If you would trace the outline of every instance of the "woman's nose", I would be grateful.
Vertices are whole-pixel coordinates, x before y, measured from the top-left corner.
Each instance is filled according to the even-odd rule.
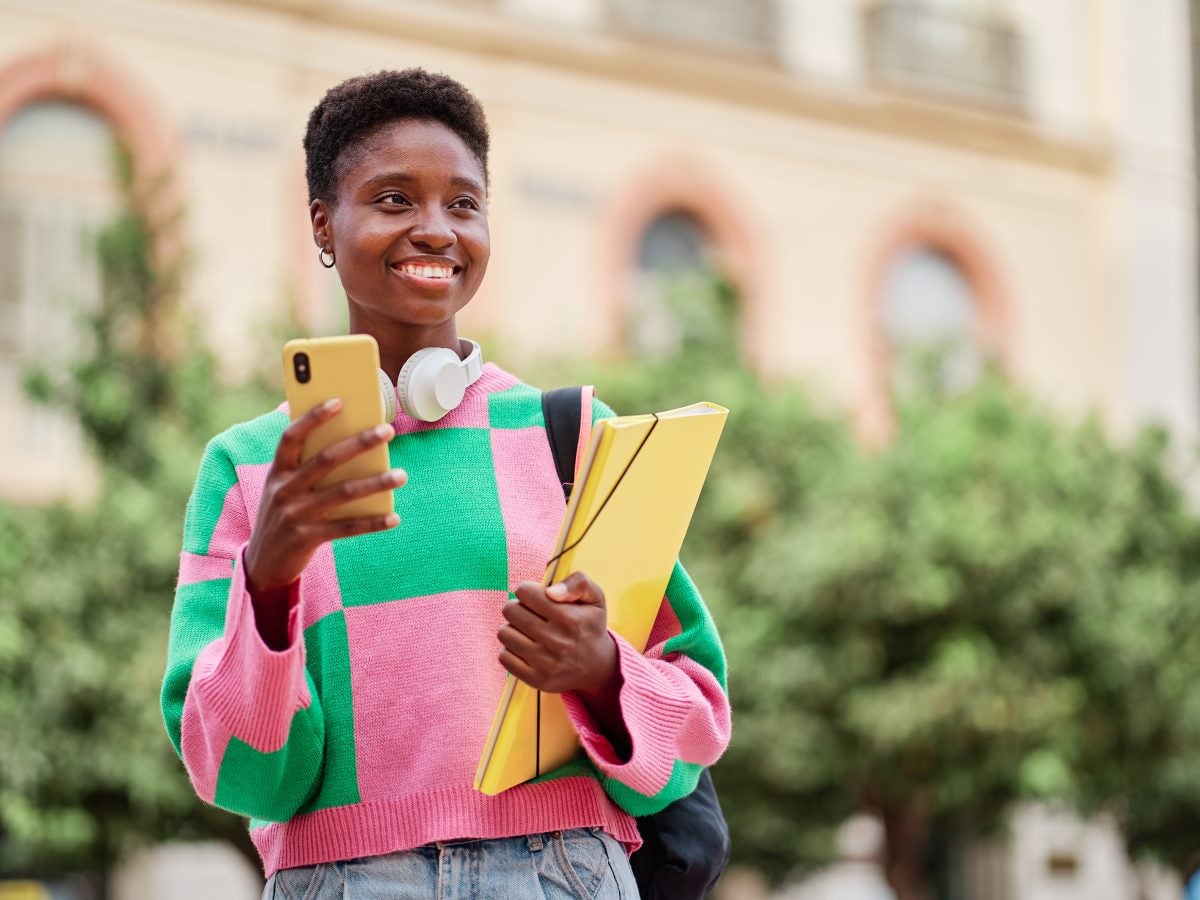
[[[417,218],[410,232],[410,240],[414,243],[433,249],[440,250],[453,245],[457,239],[456,235],[446,214],[440,207],[436,208],[423,207],[418,214]]]

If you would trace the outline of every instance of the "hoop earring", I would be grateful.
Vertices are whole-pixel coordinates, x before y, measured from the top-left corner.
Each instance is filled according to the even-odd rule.
[[[322,266],[328,269],[333,268],[336,262],[336,258],[334,253],[325,248],[323,248],[319,251],[318,258]],[[326,262],[326,254],[329,258],[330,261]]]

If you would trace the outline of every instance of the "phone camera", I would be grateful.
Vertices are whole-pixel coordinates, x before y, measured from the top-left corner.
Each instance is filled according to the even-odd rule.
[[[305,384],[309,382],[311,377],[309,358],[307,354],[302,352],[297,352],[293,358],[293,364],[294,372],[297,382],[301,384]]]

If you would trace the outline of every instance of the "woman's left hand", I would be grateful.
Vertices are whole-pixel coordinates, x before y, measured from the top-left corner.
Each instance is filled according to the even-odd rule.
[[[497,633],[503,647],[498,659],[508,671],[534,688],[555,693],[575,691],[587,698],[614,697],[620,685],[617,648],[607,629],[607,615],[603,590],[583,573],[575,572],[564,581],[546,588],[534,582],[522,582],[515,591],[517,600],[508,602],[503,611],[506,622]]]

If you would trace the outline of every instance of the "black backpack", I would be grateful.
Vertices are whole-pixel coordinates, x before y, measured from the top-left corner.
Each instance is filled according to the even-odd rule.
[[[712,889],[728,862],[730,851],[729,832],[708,769],[703,769],[694,792],[653,815],[636,819],[644,844],[631,858],[630,862],[643,900],[689,900],[703,897]],[[578,387],[567,387],[543,393],[542,402],[546,432],[564,494],[569,497],[574,477],[581,418],[582,390]]]

